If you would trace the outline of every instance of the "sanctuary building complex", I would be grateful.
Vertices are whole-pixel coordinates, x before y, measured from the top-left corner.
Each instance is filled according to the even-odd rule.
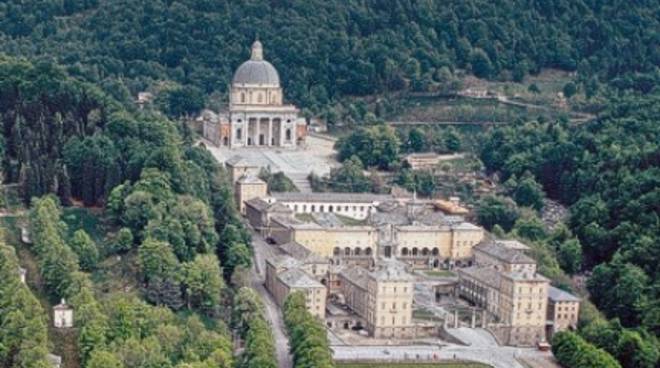
[[[305,119],[301,117],[299,109],[295,106],[284,103],[283,93],[278,72],[273,65],[264,59],[263,46],[257,39],[252,46],[250,59],[241,64],[235,72],[230,89],[228,110],[215,114],[209,114],[203,118],[203,133],[204,137],[218,146],[234,148],[243,147],[263,147],[294,148],[303,142],[307,131],[307,125]]]

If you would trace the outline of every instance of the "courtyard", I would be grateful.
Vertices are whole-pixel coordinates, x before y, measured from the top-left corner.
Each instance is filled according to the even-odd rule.
[[[298,149],[278,148],[260,148],[244,147],[235,148],[219,147],[206,140],[201,141],[217,160],[221,163],[236,155],[241,156],[249,162],[265,168],[270,168],[271,172],[282,172],[293,181],[297,188],[302,192],[312,192],[307,177],[312,172],[320,176],[328,174],[331,168],[339,165],[335,158],[334,139],[311,134],[306,137],[305,142]]]

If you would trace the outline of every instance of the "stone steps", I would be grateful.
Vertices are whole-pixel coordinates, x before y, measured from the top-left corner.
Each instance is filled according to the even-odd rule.
[[[307,178],[308,174],[302,173],[287,173],[286,175],[291,179],[294,184],[298,189],[301,192],[307,193],[312,192],[312,189],[308,179]]]

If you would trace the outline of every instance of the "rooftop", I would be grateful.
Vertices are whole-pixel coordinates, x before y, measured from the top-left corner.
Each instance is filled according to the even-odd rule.
[[[279,87],[280,83],[279,74],[272,64],[263,59],[263,45],[257,39],[252,46],[251,58],[238,67],[234,75],[232,82],[235,85],[240,84],[244,85],[249,84],[277,86]]]
[[[480,251],[509,264],[536,264],[535,260],[528,256],[518,249],[509,248],[492,241],[485,241],[474,247],[475,251]]]
[[[271,195],[279,201],[290,202],[339,202],[362,203],[384,202],[385,201],[392,200],[392,195],[382,194],[358,193],[319,192],[306,193],[298,192],[278,192]]]
[[[415,277],[408,273],[402,265],[398,263],[386,262],[382,262],[377,270],[371,272],[370,275],[372,278],[378,281],[396,281],[413,282],[415,279]]]
[[[239,178],[237,182],[240,184],[261,184],[266,185],[266,182],[254,175],[244,175]]]
[[[286,285],[290,288],[324,288],[325,286],[311,277],[305,272],[302,270],[297,268],[293,268],[278,274],[278,278]]]
[[[289,269],[292,268],[296,268],[301,266],[301,262],[294,258],[288,255],[279,255],[274,257],[266,259],[266,262],[276,267]]]
[[[292,257],[301,262],[305,264],[314,263],[329,263],[329,260],[313,252],[304,246],[296,242],[290,242],[281,245],[280,249]]]
[[[549,286],[548,291],[548,296],[550,300],[555,301],[576,302],[580,302],[581,300],[580,298],[570,293],[553,286]]]
[[[369,273],[364,267],[358,266],[352,265],[354,266],[349,266],[342,269],[339,274],[344,278],[348,280],[359,287],[366,290],[367,289],[368,273]]]
[[[73,308],[67,304],[66,303],[65,299],[61,299],[61,300],[60,304],[54,306],[53,309],[54,310],[70,310]]]
[[[485,267],[471,266],[473,267],[462,268],[458,269],[459,279],[461,275],[466,275],[479,281],[491,287],[499,289],[500,285],[500,279],[502,273],[491,267]]]
[[[517,240],[496,240],[495,243],[496,243],[510,249],[523,250],[528,250],[531,248]]]
[[[289,214],[293,212],[291,209],[280,203],[274,202],[270,203],[262,198],[253,198],[244,202],[249,206],[260,212],[271,212],[269,213],[277,212]]]

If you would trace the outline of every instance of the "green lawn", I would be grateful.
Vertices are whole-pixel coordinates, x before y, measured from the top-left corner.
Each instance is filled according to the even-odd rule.
[[[442,320],[441,319],[429,310],[419,308],[421,309],[414,309],[412,315],[414,319],[416,319],[430,321],[438,322]]]
[[[455,273],[450,271],[444,270],[429,270],[427,271],[423,271],[427,276],[432,277],[455,277],[456,275]]]
[[[349,226],[361,226],[366,224],[366,220],[362,220],[356,219],[346,216],[335,213],[335,215],[344,225]]]
[[[488,368],[489,366],[480,363],[462,362],[457,363],[453,362],[442,362],[438,363],[337,363],[336,368]]]

